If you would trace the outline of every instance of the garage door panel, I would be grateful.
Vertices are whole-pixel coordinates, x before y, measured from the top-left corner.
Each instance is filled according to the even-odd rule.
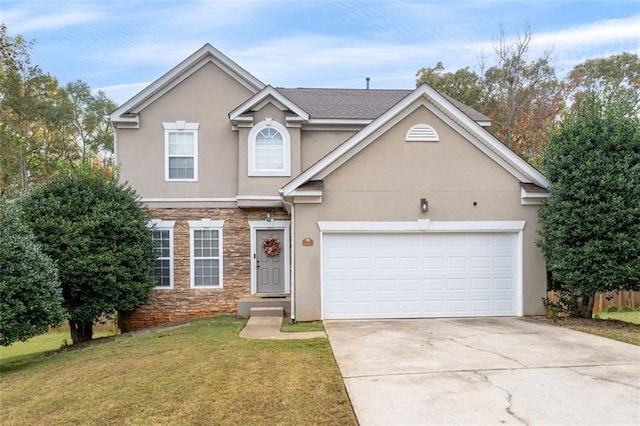
[[[440,291],[444,289],[445,287],[445,280],[441,278],[427,278],[423,280],[424,284],[424,288],[426,292],[433,291]]]
[[[459,256],[449,256],[448,255],[446,265],[447,263],[447,268],[448,270],[457,269],[466,269],[467,267],[467,257]]]
[[[508,290],[515,291],[515,281],[513,277],[501,277],[499,278],[495,278],[494,281],[494,289],[499,290]]]
[[[323,281],[322,285],[323,315],[324,319],[370,318],[407,318],[449,316],[517,315],[519,291],[517,277],[516,234],[485,233],[481,234],[327,234],[323,236]]]
[[[446,280],[446,289],[452,292],[461,291],[466,291],[467,289],[467,280],[463,278],[451,278]]]

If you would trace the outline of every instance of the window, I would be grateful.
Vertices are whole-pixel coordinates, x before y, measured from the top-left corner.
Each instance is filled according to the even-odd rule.
[[[165,180],[172,181],[198,181],[197,171],[198,133],[199,123],[189,123],[182,121],[167,123],[162,123],[165,130]]]
[[[249,176],[291,176],[291,158],[290,137],[285,127],[269,118],[268,118],[253,127],[248,136],[248,172]]]
[[[224,221],[215,221],[208,219],[203,219],[195,221],[189,221],[191,237],[191,288],[221,288],[223,281],[223,241],[222,230]]]
[[[152,228],[152,236],[154,247],[158,256],[155,262],[153,272],[156,279],[156,288],[161,289],[169,289],[173,288],[173,231],[174,221],[166,221],[154,219],[149,222],[148,226]]]

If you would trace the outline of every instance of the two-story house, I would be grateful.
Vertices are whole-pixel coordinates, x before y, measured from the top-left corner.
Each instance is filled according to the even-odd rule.
[[[530,315],[543,313],[541,298],[546,294],[546,268],[536,242],[538,204],[548,195],[546,178],[487,132],[488,118],[424,85],[414,90],[276,88],[266,85],[214,48],[207,44],[118,108],[110,117],[115,130],[116,156],[121,178],[135,188],[149,209],[159,255],[155,269],[157,285],[148,304],[120,318],[125,327],[132,328],[220,313],[248,314],[248,307],[258,303],[284,307],[298,320],[364,318],[396,318]]]

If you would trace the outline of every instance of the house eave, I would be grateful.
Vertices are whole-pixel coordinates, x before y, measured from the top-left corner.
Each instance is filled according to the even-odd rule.
[[[532,190],[528,190],[524,185],[521,185],[521,205],[542,205],[544,202],[550,195],[549,191],[539,187]]]

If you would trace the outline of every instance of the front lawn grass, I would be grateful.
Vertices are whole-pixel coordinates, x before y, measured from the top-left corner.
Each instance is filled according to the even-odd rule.
[[[609,320],[607,319],[620,321],[637,324],[640,324],[640,311],[618,311],[616,312],[604,312],[596,314],[594,317],[598,319]]]
[[[0,403],[4,425],[61,424],[201,424],[205,425],[312,424],[340,425],[357,424],[327,339],[289,340],[246,340],[238,337],[238,333],[247,322],[233,317],[218,317],[194,322],[179,328],[152,333],[118,337],[112,341],[60,352],[9,368],[2,367],[0,383]]]
[[[23,363],[25,360],[35,358],[42,353],[59,349],[64,345],[71,344],[72,340],[69,331],[52,331],[47,333],[33,337],[25,342],[16,342],[7,347],[0,346],[0,369],[4,366],[8,366],[14,363]],[[93,332],[93,339],[114,335],[114,332],[105,331]]]
[[[289,317],[285,317],[281,326],[280,331],[283,332],[309,332],[324,331],[324,327],[322,321],[297,322],[294,324],[291,323],[291,319]]]

